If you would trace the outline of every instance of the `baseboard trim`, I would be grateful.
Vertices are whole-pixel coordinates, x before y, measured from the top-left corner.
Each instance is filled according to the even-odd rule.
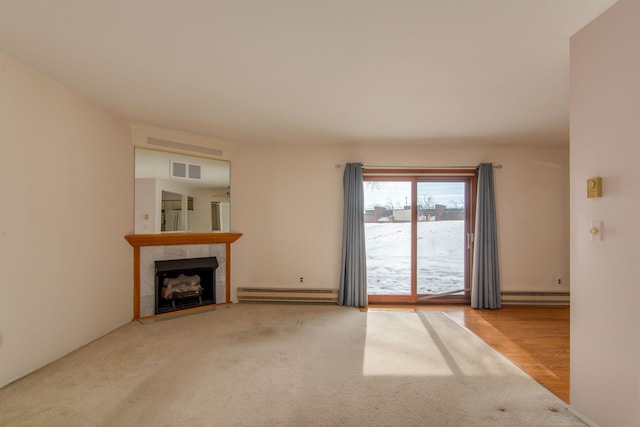
[[[573,406],[569,405],[568,410],[590,427],[601,427],[600,425],[588,417],[573,408]]]

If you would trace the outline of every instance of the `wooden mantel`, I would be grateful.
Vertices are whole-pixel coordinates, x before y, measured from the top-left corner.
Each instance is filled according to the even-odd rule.
[[[133,259],[134,265],[133,308],[133,320],[140,320],[140,248],[144,246],[194,245],[199,244],[226,244],[226,304],[231,303],[230,294],[230,245],[241,237],[242,233],[164,233],[162,234],[144,234],[126,235],[125,238],[131,245],[134,249],[134,255]]]
[[[148,246],[162,246],[173,245],[196,244],[232,243],[239,239],[242,235],[241,233],[164,233],[162,234],[144,234],[128,235],[124,237],[133,247]]]

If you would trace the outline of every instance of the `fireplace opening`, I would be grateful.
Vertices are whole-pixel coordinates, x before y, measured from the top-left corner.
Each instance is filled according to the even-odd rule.
[[[155,261],[156,294],[155,314],[159,314],[201,306],[216,304],[216,271],[218,264],[216,257],[199,258]]]

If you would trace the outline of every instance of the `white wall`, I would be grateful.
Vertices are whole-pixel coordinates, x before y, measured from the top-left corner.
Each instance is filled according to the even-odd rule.
[[[569,229],[568,146],[537,146],[472,145],[460,146],[409,145],[404,146],[369,146],[247,147],[235,149],[232,167],[232,229],[245,235],[233,245],[232,299],[238,286],[268,286],[299,287],[298,278],[304,275],[306,287],[338,287],[339,280],[342,222],[342,176],[344,169],[336,169],[333,165],[359,161],[367,165],[448,166],[475,165],[484,161],[502,164],[503,168],[495,171],[503,290],[569,290]],[[565,285],[559,286],[554,282],[557,275],[564,277]]]
[[[0,387],[44,365],[129,321],[132,314],[132,249],[123,237],[133,230],[133,150],[129,128],[122,120],[8,56],[0,53],[0,193],[3,201],[0,213],[0,314]]]
[[[334,168],[334,164],[345,161],[340,149],[323,147],[247,147],[235,149],[231,170],[231,230],[243,233],[243,237],[232,245],[232,286],[298,286],[298,278],[304,275],[307,287],[335,287],[340,264],[341,231],[342,179],[341,172]],[[235,298],[236,292],[233,288],[231,298]]]
[[[640,177],[639,171],[640,147],[640,56],[638,52],[640,45],[640,3],[636,0],[622,0],[571,38],[571,270],[573,279],[571,317],[571,402],[574,409],[602,426],[640,426],[640,334],[637,329],[640,324],[640,312],[638,305],[640,299],[638,245],[640,234],[638,224]],[[603,180],[603,197],[599,199],[586,199],[586,178],[601,176]],[[603,220],[603,240],[591,242],[588,231],[591,220]]]

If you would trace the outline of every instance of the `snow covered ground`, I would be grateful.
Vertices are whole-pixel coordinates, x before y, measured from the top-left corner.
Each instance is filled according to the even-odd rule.
[[[464,221],[431,221],[418,223],[417,260],[417,270],[418,294],[436,294],[464,289],[464,258],[465,246]],[[411,223],[365,223],[366,240],[368,293],[375,295],[409,295],[411,271],[410,248]]]

